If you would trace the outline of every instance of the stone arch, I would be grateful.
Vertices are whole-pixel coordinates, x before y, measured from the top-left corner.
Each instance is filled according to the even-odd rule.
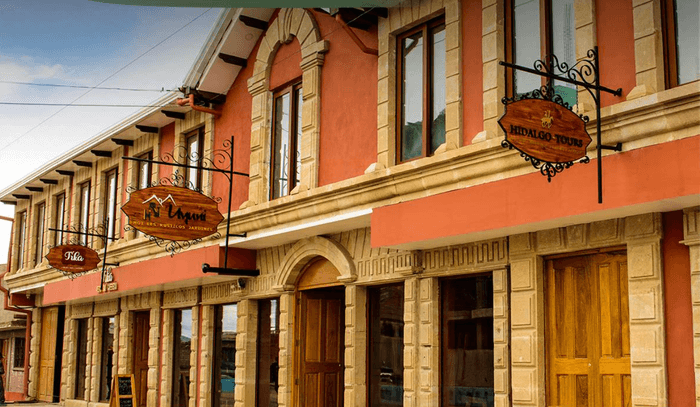
[[[344,247],[338,243],[329,239],[317,236],[298,241],[290,250],[286,255],[281,263],[279,273],[276,281],[275,288],[280,291],[292,290],[302,271],[309,262],[313,259],[320,256],[330,261],[340,274],[339,281],[344,283],[355,281],[357,277],[354,261],[350,255]]]
[[[281,9],[277,17],[271,24],[261,40],[254,65],[254,73],[248,81],[248,89],[252,96],[250,173],[249,198],[240,208],[246,208],[267,201],[269,197],[269,184],[271,145],[272,94],[269,85],[270,74],[275,55],[279,46],[291,42],[294,36],[298,40],[301,48],[302,94],[303,100],[302,115],[301,180],[290,194],[316,187],[318,183],[318,170],[320,119],[321,70],[329,44],[322,37],[318,25],[311,12],[305,9],[296,8],[292,9]]]

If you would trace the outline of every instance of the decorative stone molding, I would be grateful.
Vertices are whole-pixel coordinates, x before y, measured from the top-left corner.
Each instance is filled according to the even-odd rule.
[[[633,2],[633,15],[635,58],[636,86],[627,96],[627,101],[656,93],[664,89],[664,68],[662,36],[661,0],[639,0]]]
[[[698,351],[700,350],[700,207],[688,208],[684,210],[684,239],[683,243],[689,247],[690,257],[691,291],[693,318],[693,341],[695,352],[694,357],[696,405],[700,406],[700,355]]]
[[[596,8],[594,0],[574,0],[575,33],[576,60],[587,59],[587,54],[588,50],[593,49],[597,44],[597,33]],[[583,113],[583,111],[593,111],[595,104],[592,97],[586,89],[582,87],[577,87],[577,96],[579,113]]]
[[[440,310],[439,289],[440,285],[437,278],[424,278],[418,280],[418,341],[417,345],[419,358],[418,365],[418,406],[436,406],[440,404],[440,338],[441,322],[439,316]]]
[[[204,304],[201,308],[201,344],[197,343],[201,348],[200,351],[201,358],[198,372],[196,369],[197,363],[193,364],[191,381],[190,392],[191,397],[189,407],[212,407],[212,401],[211,393],[212,385],[212,373],[211,364],[213,363],[214,351],[214,345],[215,311],[214,306]],[[192,350],[196,349],[194,338],[199,337],[193,331],[193,339]],[[193,308],[193,316],[195,311],[199,312],[199,307]]]
[[[75,304],[68,306],[68,311],[69,317],[75,319],[88,318],[93,315],[93,308],[94,304],[91,302],[89,303]]]
[[[507,246],[507,238],[498,238],[500,239],[470,243],[464,245],[439,248],[424,251],[424,262],[423,260],[424,274],[436,272],[443,273],[457,270],[471,272],[479,270],[491,270],[495,268],[504,266],[508,262]]]
[[[287,254],[281,264],[277,279],[276,290],[283,291],[288,287],[293,287],[302,270],[308,263],[312,259],[319,256],[328,259],[338,271],[341,276],[337,279],[344,283],[355,281],[357,279],[357,275],[354,262],[345,248],[335,241],[321,237],[316,236],[301,240],[294,245]]]
[[[28,378],[29,382],[28,387],[28,396],[36,398],[38,397],[38,386],[40,371],[39,367],[41,347],[40,340],[41,336],[42,308],[34,308],[32,312],[31,337],[26,339],[26,340],[30,347],[29,362],[29,374]],[[65,382],[62,380],[62,394],[65,394]]]
[[[163,297],[163,303],[162,308],[189,308],[195,306],[199,300],[199,287],[190,287],[190,288],[170,290],[164,292]]]
[[[172,407],[172,395],[173,381],[166,378],[173,378],[173,369],[174,367],[172,362],[173,358],[174,340],[172,333],[174,328],[175,310],[171,309],[164,309],[162,317],[162,330],[164,334],[161,343],[161,350],[164,363],[161,366],[161,375],[165,380],[162,380],[160,386],[160,401],[159,405],[163,407]]]
[[[279,368],[278,377],[279,381],[278,394],[278,403],[279,407],[292,407],[292,394],[294,371],[293,372],[294,349],[294,328],[293,324],[294,318],[294,294],[290,292],[285,292],[280,295],[280,309],[279,358]]]
[[[418,280],[415,276],[404,280],[404,380],[403,405],[406,407],[416,407],[420,405],[418,401],[419,371],[419,357],[418,334],[419,323],[418,292]]]
[[[207,326],[211,323],[211,314],[205,314],[204,313],[201,306],[194,306],[192,309],[192,333],[190,359],[190,385],[188,391],[189,396],[188,407],[197,407],[197,384],[199,379],[198,372],[198,356],[200,348],[203,355],[203,362],[205,359],[204,355],[213,353],[211,347],[208,348],[204,346],[204,343],[214,346],[212,342],[211,345],[208,341],[204,341],[205,334],[202,331],[202,344],[200,344],[200,321],[203,317],[205,315],[210,319],[206,321],[202,321],[202,327]],[[211,390],[211,382],[209,382],[209,387]],[[211,364],[211,359],[208,360]],[[202,317],[200,318],[200,312]]]
[[[630,315],[630,336],[632,391],[632,406],[667,406],[667,397],[664,312],[662,256],[660,242],[662,237],[661,216],[656,212],[620,219],[611,219],[586,224],[511,236],[509,250],[511,270],[511,293],[510,297],[511,341],[520,345],[511,347],[511,363],[512,398],[514,406],[528,406],[543,405],[545,396],[544,289],[543,256],[625,245],[627,250],[628,270],[628,287]]]
[[[458,0],[421,0],[413,2],[405,1],[396,7],[389,8],[388,18],[379,20],[378,35],[378,100],[377,161],[373,168],[376,172],[396,164],[396,118],[401,109],[396,105],[397,86],[397,35],[404,31],[444,13],[446,37],[445,86],[446,103],[445,114],[445,145],[441,151],[456,149],[462,145],[462,118],[461,39],[461,6]]]
[[[231,282],[227,282],[209,285],[202,287],[202,295],[201,304],[217,304],[230,303],[238,301],[244,296],[247,291],[246,289],[239,286],[232,281]]]
[[[321,70],[324,60],[324,55],[329,49],[329,42],[323,39],[319,28],[311,12],[301,8],[282,9],[261,40],[255,62],[253,75],[248,81],[248,89],[253,98],[252,109],[249,199],[243,204],[242,208],[253,206],[269,200],[271,142],[272,98],[269,87],[269,77],[276,52],[280,45],[288,43],[295,37],[299,42],[301,49],[302,91],[303,104],[302,109],[301,178],[299,185],[291,193],[315,188],[318,184],[318,169],[320,122]]]
[[[114,299],[112,300],[97,302],[94,304],[94,308],[93,315],[97,317],[97,316],[102,317],[113,316],[117,314],[119,309],[119,299]]]
[[[483,81],[483,134],[479,134],[479,139],[500,138],[500,128],[497,121],[505,111],[501,100],[506,93],[505,84],[505,69],[498,65],[498,61],[505,60],[505,38],[504,23],[505,7],[503,1],[482,0],[482,45]]]
[[[510,326],[509,283],[509,278],[507,269],[502,269],[498,270],[494,270],[492,275],[493,281],[493,311],[494,365],[494,407],[505,407],[510,405],[510,395],[511,391],[510,380]]]

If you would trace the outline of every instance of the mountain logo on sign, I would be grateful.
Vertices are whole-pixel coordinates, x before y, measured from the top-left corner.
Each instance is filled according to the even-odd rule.
[[[168,201],[172,202],[173,205],[177,206],[174,199],[170,193],[166,198],[162,199],[157,196],[154,194],[149,198],[147,199],[142,202],[144,204],[149,202],[155,199],[162,207],[164,203]]]

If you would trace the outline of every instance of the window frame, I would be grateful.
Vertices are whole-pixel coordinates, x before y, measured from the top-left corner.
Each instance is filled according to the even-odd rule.
[[[25,211],[20,212],[18,218],[18,237],[17,250],[18,248],[17,257],[17,270],[24,268],[24,254],[26,246],[26,239],[27,217],[27,210],[23,210]]]
[[[224,358],[223,347],[224,308],[228,306],[235,306],[236,328],[236,335],[238,332],[238,303],[225,303],[214,305],[213,341],[214,347],[214,353],[220,357],[214,358],[212,366],[211,385],[212,394],[211,407],[220,407],[222,391],[221,387],[222,363]],[[235,380],[236,367],[235,366],[236,346],[234,341],[233,351],[234,375],[233,379]]]
[[[81,232],[87,232],[89,228],[90,208],[91,181],[89,179],[79,184],[78,189],[79,196],[78,217],[78,225]],[[79,241],[82,245],[87,246],[88,240],[88,235],[79,235]]]
[[[25,355],[26,341],[24,337],[14,337],[13,344],[14,349],[13,350],[13,360],[12,369],[24,369],[25,359]],[[22,350],[18,352],[18,348]]]
[[[77,330],[75,355],[74,359],[75,367],[74,365],[75,378],[74,399],[81,400],[87,400],[88,395],[86,389],[89,360],[87,352],[89,331],[89,318],[76,319],[76,332]],[[81,363],[82,357],[82,353],[83,347],[85,351],[84,363]],[[82,378],[82,386],[79,385]]]
[[[104,179],[104,199],[102,211],[104,219],[108,221],[106,233],[108,237],[114,238],[117,232],[116,227],[117,202],[118,196],[118,168],[116,167],[104,172],[103,181]],[[113,188],[110,187],[110,181],[113,177],[114,181]],[[110,200],[113,200],[113,205],[110,212]],[[109,243],[109,239],[108,241],[105,243]]]
[[[303,85],[301,80],[297,79],[288,84],[281,87],[273,92],[271,115],[271,125],[270,178],[269,199],[274,200],[289,195],[298,184],[296,178],[297,172],[300,172],[300,163],[297,162],[301,153],[300,149],[302,133],[301,126],[301,121],[297,97],[300,99],[303,107]],[[297,148],[290,148],[289,155],[288,164],[285,168],[287,172],[287,181],[286,194],[279,191],[279,195],[276,195],[277,189],[275,186],[280,179],[275,177],[275,153],[277,149],[276,142],[276,132],[279,125],[276,120],[277,108],[277,100],[289,94],[289,140],[288,144]],[[295,128],[294,132],[290,131]]]
[[[101,345],[100,356],[101,362],[100,367],[99,386],[98,397],[100,402],[109,401],[111,394],[111,383],[113,378],[113,374],[112,370],[114,366],[114,349],[111,355],[106,354],[105,349],[105,336],[109,333],[110,319],[113,325],[112,340],[112,345],[113,347],[115,338],[114,334],[116,330],[116,321],[115,316],[101,317],[102,324],[101,331]],[[111,366],[105,361],[111,362]]]
[[[37,266],[41,264],[44,253],[45,230],[46,214],[46,202],[44,201],[36,205],[36,228],[34,237],[35,247],[35,252],[34,265]]]
[[[279,386],[279,353],[280,349],[279,342],[280,327],[279,323],[280,319],[280,297],[272,297],[258,300],[258,320],[257,345],[258,359],[256,363],[256,406],[269,406],[271,401],[267,404],[261,404],[265,400],[261,400],[265,391],[260,385],[265,382],[268,386],[274,384]],[[268,367],[269,371],[267,377],[263,377],[265,366],[262,366],[264,361],[263,353],[271,350],[273,341],[273,337],[277,337],[277,353],[274,358],[276,358],[277,368],[275,380],[273,380],[272,373],[272,366]],[[270,348],[264,350],[263,345],[264,341],[262,335],[266,331],[270,338]],[[269,309],[270,312],[267,316],[261,311]],[[279,387],[277,387],[277,394],[279,397]],[[274,360],[272,355],[270,355],[270,359]],[[268,394],[271,390],[267,389]],[[274,322],[272,318],[274,313]]]
[[[63,244],[63,232],[59,231],[64,229],[65,225],[66,200],[66,196],[65,192],[63,192],[54,196],[55,211],[54,214],[54,228],[58,230],[54,232],[54,246],[58,246]]]
[[[152,162],[139,161],[137,162],[136,181],[136,185],[137,189],[144,189],[149,187],[152,181]],[[138,159],[152,160],[153,151],[148,151],[137,156]],[[142,177],[144,168],[147,168],[147,175],[145,181]]]
[[[700,77],[690,81],[681,83],[679,78],[678,53],[678,43],[676,13],[676,0],[661,0],[662,39],[663,48],[664,70],[664,78],[666,89],[677,87],[700,80]]]
[[[184,138],[187,157],[186,160],[187,165],[199,166],[198,165],[203,156],[204,127],[200,127],[187,133]],[[186,187],[190,189],[201,191],[202,189],[202,168],[193,169],[195,168],[185,168],[185,173]],[[192,143],[189,141],[196,138],[197,142],[196,152],[191,150]]]
[[[432,60],[434,53],[433,35],[431,30],[443,24],[446,36],[446,16],[442,15],[396,35],[396,53],[397,57],[396,68],[396,111],[396,139],[395,154],[397,163],[403,163],[434,155],[427,153],[433,137],[431,128],[433,109],[433,92],[434,87],[432,81],[433,67]],[[406,159],[402,157],[404,109],[403,91],[404,71],[404,57],[402,41],[419,32],[423,32],[422,38],[424,42],[422,60],[423,67],[422,78],[422,99],[421,103],[422,117],[421,155],[413,158]]]

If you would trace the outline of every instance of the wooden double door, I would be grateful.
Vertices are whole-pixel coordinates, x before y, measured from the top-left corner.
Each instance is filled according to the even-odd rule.
[[[145,407],[147,403],[147,393],[149,340],[150,320],[150,311],[140,311],[133,314],[134,321],[133,350],[133,360],[132,371],[134,375],[134,380],[135,394],[138,406]]]
[[[65,309],[62,307],[49,307],[42,309],[41,330],[41,335],[39,369],[39,378],[37,392],[37,396],[38,400],[46,402],[58,402],[60,393],[60,384],[61,356],[63,345],[63,340]]]
[[[631,405],[630,347],[627,269],[627,260],[624,252],[611,252],[551,260],[546,261],[546,305],[547,405],[566,407],[621,407]]]
[[[343,407],[343,397],[344,367],[343,361],[344,345],[344,292],[342,288],[326,288],[297,292],[298,311],[297,342],[298,377],[297,386],[298,391],[297,406],[310,407]]]

